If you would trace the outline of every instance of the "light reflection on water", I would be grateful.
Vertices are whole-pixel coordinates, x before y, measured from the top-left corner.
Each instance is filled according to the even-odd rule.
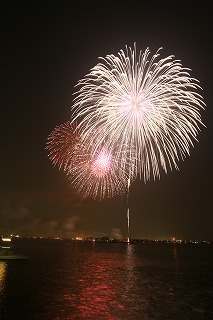
[[[63,307],[59,309],[58,315],[55,319],[104,319],[108,320],[127,319],[140,319],[136,313],[146,307],[147,301],[145,297],[141,298],[139,304],[137,295],[139,283],[138,282],[136,268],[142,262],[137,260],[134,251],[134,246],[130,244],[120,244],[114,252],[99,251],[100,247],[93,246],[93,250],[87,253],[79,251],[75,246],[75,251],[78,257],[75,262],[78,267],[74,268],[70,264],[70,272],[66,279],[66,283],[64,283],[64,290],[65,292],[61,298]],[[113,244],[114,248],[117,245]]]
[[[76,276],[78,292],[69,292],[64,295],[64,299],[66,300],[66,304],[72,306],[75,314],[68,318],[71,319],[102,319],[111,320],[122,319],[127,311],[123,302],[122,299],[118,299],[123,283],[120,283],[121,278],[119,275],[120,270],[119,269],[123,259],[121,255],[114,253],[98,252],[92,251],[80,265],[78,272],[77,278]],[[117,268],[118,274],[114,278],[114,273]]]
[[[112,254],[103,254],[101,253],[97,255],[93,253],[88,257],[88,261],[82,265],[80,272],[80,277],[78,278],[78,282],[79,290],[78,294],[74,293],[69,295],[68,298],[73,305],[77,307],[78,311],[77,316],[83,319],[88,319],[89,317],[93,319],[97,319],[100,317],[103,319],[108,319],[112,320],[118,318],[113,316],[113,311],[118,312],[125,309],[123,304],[119,303],[116,298],[118,294],[117,290],[118,286],[117,279],[112,277],[113,265],[114,264]],[[76,316],[72,317],[76,319]]]
[[[14,319],[29,320],[85,320],[89,319],[96,320],[193,320],[211,319],[212,313],[213,290],[210,284],[212,277],[212,248],[205,248],[163,245],[151,245],[120,243],[116,244],[93,243],[42,243],[35,246],[31,253],[31,258],[28,262],[15,261],[8,263],[7,268],[0,263],[0,286],[4,291],[4,304],[0,299],[0,320]]]
[[[2,296],[4,292],[5,288],[6,271],[6,262],[2,261],[0,261],[0,301],[1,303]]]

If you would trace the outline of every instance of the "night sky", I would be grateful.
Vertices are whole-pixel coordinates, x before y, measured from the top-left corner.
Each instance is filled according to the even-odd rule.
[[[173,1],[169,3],[162,1],[151,1],[149,5],[142,1],[133,1],[121,4],[115,2],[95,3],[91,1],[79,2],[74,6],[74,2],[70,1],[68,6],[59,1],[57,6],[51,2],[42,4],[38,2],[11,2],[1,7],[1,60],[1,111],[0,206],[0,234],[18,234],[22,236],[50,236],[54,237],[91,236],[99,237],[107,235],[111,237],[127,236],[126,196],[123,195],[101,201],[80,198],[70,187],[65,174],[52,166],[45,149],[48,135],[58,125],[70,120],[75,85],[98,61],[98,57],[116,53],[121,49],[125,49],[125,45],[132,46],[136,42],[137,48],[143,51],[149,46],[152,55],[162,46],[161,58],[173,54],[182,61],[183,66],[191,69],[191,76],[199,79],[206,107],[202,114],[202,119],[207,128],[202,127],[198,139],[185,161],[179,163],[180,170],[163,174],[160,180],[145,183],[138,181],[131,185],[129,198],[131,233],[133,238],[169,239],[173,237],[189,240],[213,240],[212,177],[213,170],[212,141],[213,136],[212,91],[212,19],[210,5],[204,2],[184,1]]]

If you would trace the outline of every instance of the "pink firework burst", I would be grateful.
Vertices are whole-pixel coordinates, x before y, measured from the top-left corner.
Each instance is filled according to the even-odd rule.
[[[117,194],[124,193],[127,189],[127,177],[124,173],[124,171],[120,171],[117,160],[106,148],[101,146],[94,152],[92,144],[91,145],[92,138],[88,139],[89,142],[82,141],[80,132],[76,129],[76,125],[69,121],[56,127],[48,137],[46,149],[49,150],[49,157],[55,167],[56,166],[65,171],[71,186],[75,188],[77,193],[85,197],[100,199],[107,197],[111,197]]]
[[[109,153],[103,148],[95,157],[91,164],[91,172],[95,175],[100,178],[103,177],[108,174],[111,168],[112,164],[112,157],[110,153]]]

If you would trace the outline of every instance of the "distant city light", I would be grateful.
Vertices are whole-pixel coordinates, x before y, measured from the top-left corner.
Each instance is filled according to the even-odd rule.
[[[7,237],[2,237],[2,241],[6,242],[10,242],[11,240],[11,238]]]

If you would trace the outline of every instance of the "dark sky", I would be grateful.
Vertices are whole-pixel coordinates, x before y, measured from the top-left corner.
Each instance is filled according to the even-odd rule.
[[[161,56],[165,57],[171,54],[182,61],[183,66],[192,69],[191,75],[199,80],[207,110],[201,113],[203,121],[207,128],[202,128],[191,154],[185,161],[179,163],[180,170],[165,174],[158,181],[145,184],[138,182],[133,183],[130,190],[129,203],[131,219],[131,233],[133,238],[169,239],[173,237],[184,239],[213,240],[212,177],[213,170],[212,141],[213,120],[212,113],[212,19],[210,6],[207,2],[177,1],[166,2],[162,1],[132,1],[125,4],[113,2],[99,2],[85,1],[66,5],[61,2],[56,6],[50,1],[43,4],[36,3],[11,2],[1,7],[1,51],[1,96],[1,107],[0,210],[0,234],[19,234],[23,236],[104,236],[127,235],[126,196],[119,196],[101,201],[82,200],[70,187],[64,174],[52,166],[45,149],[47,137],[56,126],[69,120],[71,116],[71,107],[76,84],[98,61],[98,57],[116,53],[121,49],[125,49],[125,45],[133,46],[134,41],[143,52],[148,46],[153,54],[162,46]]]

